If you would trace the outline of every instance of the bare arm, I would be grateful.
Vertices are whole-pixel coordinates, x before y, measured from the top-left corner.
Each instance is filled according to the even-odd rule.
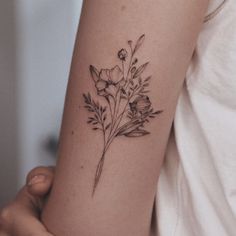
[[[113,0],[86,0],[84,4],[74,54],[66,101],[60,141],[59,158],[56,174],[54,187],[43,217],[44,222],[52,233],[58,236],[62,235],[103,236],[110,235],[127,235],[144,236],[148,235],[154,198],[159,174],[175,110],[176,103],[204,16],[208,4],[208,0],[158,0],[137,1]]]

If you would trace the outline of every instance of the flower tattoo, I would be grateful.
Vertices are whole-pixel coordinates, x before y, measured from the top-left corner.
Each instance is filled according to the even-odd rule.
[[[160,110],[155,111],[148,95],[149,91],[148,89],[151,77],[152,76],[144,77],[143,73],[148,66],[148,62],[138,65],[139,60],[135,57],[136,53],[143,43],[145,38],[144,34],[140,36],[135,45],[133,45],[133,41],[129,40],[128,42],[130,54],[124,47],[118,51],[117,55],[122,65],[116,65],[110,69],[102,69],[98,70],[95,66],[90,65],[90,74],[95,86],[97,95],[99,96],[99,100],[107,105],[100,105],[99,101],[95,101],[92,97],[90,93],[83,95],[86,108],[90,114],[88,118],[87,123],[91,125],[93,130],[101,131],[103,139],[103,150],[97,166],[94,181],[92,194],[94,194],[100,179],[102,172],[105,159],[106,153],[115,138],[122,136],[131,137],[142,137],[151,133],[144,128],[147,122],[164,111]]]

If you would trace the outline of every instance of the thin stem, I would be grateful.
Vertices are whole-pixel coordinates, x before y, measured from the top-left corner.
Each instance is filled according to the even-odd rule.
[[[116,126],[116,129],[119,128],[120,123],[126,110],[126,108],[129,103],[131,98],[133,97],[134,91],[133,91],[131,95],[127,100],[127,102],[123,110],[120,115],[119,114],[117,121],[118,119],[118,122]]]
[[[100,179],[103,168],[105,157],[105,145],[103,151],[103,152],[101,157],[98,163],[95,175],[94,183],[93,188],[92,196],[94,196],[95,191]]]
[[[130,45],[131,55],[129,65],[126,78],[126,82],[128,80],[128,82],[125,87],[126,90],[130,82],[130,79],[129,81],[128,78],[131,68],[131,64],[133,59],[134,54],[131,46]]]
[[[105,153],[107,151],[115,137],[113,134],[107,141],[105,147]]]
[[[123,75],[124,77],[125,70],[124,65],[124,61],[122,59],[122,67]]]
[[[119,89],[114,99],[114,113],[112,110],[111,104],[109,98],[107,98],[111,115],[111,125],[110,132],[106,140],[106,134],[104,126],[104,122],[103,122],[101,117],[99,116],[101,123],[103,132],[104,146],[102,155],[97,166],[95,177],[95,179],[93,189],[93,196],[100,179],[105,159],[105,154],[114,139],[119,131],[123,126],[119,127],[121,121],[125,112],[126,112],[126,108],[129,103],[130,99],[131,98],[133,94],[127,99],[127,102],[122,112],[119,114],[120,105],[121,101],[121,90]],[[132,66],[131,65],[133,60],[133,56],[134,54],[131,45],[130,44],[131,55],[128,70],[125,78],[125,71],[124,62],[122,59],[122,69],[124,78],[127,82],[125,86],[126,90],[132,78],[129,79],[129,77],[130,71]],[[130,123],[128,121],[128,123],[126,125]]]
[[[114,126],[116,116],[117,102],[117,98],[119,91],[118,91],[115,96],[114,101],[114,109],[113,118],[111,126],[110,133],[110,135],[112,131]]]
[[[109,138],[111,136],[112,132],[113,131],[115,131],[117,127],[117,124],[116,127],[114,130],[113,129],[118,119],[118,124],[119,124],[123,116],[123,114],[126,108],[128,103],[129,103],[129,99],[127,102],[127,104],[126,104],[124,109],[121,114],[122,114],[121,116],[119,115],[118,117],[120,105],[121,99],[120,88],[117,94],[120,96],[116,96],[115,101],[115,110],[114,117],[115,121],[112,126]],[[131,47],[130,45],[131,54],[128,70],[125,80],[127,81],[128,80],[129,73],[131,68],[131,64],[133,59],[133,52]],[[125,78],[124,73],[125,73],[124,68],[124,61],[122,61],[122,65],[123,75]],[[125,85],[129,84],[130,81],[128,81],[129,82]],[[127,87],[126,85],[125,90]],[[118,102],[118,107],[117,105]]]
[[[128,109],[126,109],[127,105],[126,105],[123,111],[124,112],[121,112],[117,119],[120,119],[124,113],[128,111]]]
[[[103,131],[103,139],[104,145],[105,147],[106,140],[106,136],[104,124],[102,125]]]
[[[130,44],[131,58],[130,56],[129,68],[127,73],[127,77],[128,77],[131,66],[132,61],[134,54],[131,46]]]
[[[108,103],[111,116],[111,125],[110,132],[111,132],[113,125],[114,120],[113,113],[110,100],[109,99],[108,97],[107,100]]]
[[[106,142],[105,144],[104,142],[104,146],[103,150],[102,155],[97,165],[95,176],[94,183],[93,187],[92,196],[94,196],[95,191],[100,179],[102,172],[105,160],[105,156],[106,152],[111,144],[115,137],[116,136],[111,136]]]
[[[117,103],[115,104],[117,105],[115,111],[116,111],[114,116],[116,120],[115,122],[116,124],[116,122],[119,117],[118,115],[119,113],[121,101],[121,87],[119,87],[118,94],[116,98]],[[123,77],[125,77],[124,62],[122,59],[122,67]],[[127,76],[126,79],[127,81]]]

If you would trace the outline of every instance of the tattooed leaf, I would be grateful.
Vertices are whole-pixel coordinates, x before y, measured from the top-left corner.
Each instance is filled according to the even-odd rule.
[[[90,65],[90,68],[89,66],[91,76],[95,83],[96,81],[97,83],[97,81],[99,78],[99,73],[97,69],[92,65]]]
[[[151,76],[149,76],[143,80],[145,81],[143,82],[148,82],[151,78]]]
[[[142,94],[146,94],[150,92],[149,90],[143,90],[139,92]]]
[[[132,67],[131,71],[132,75],[136,70],[136,67]]]
[[[132,63],[132,65],[135,65],[138,61],[138,59],[136,57]]]
[[[106,114],[103,118],[103,121],[105,121],[107,117],[107,116]]]
[[[139,137],[144,136],[151,133],[145,130],[137,129],[135,130],[134,130],[131,132],[124,135],[127,137]]]
[[[100,120],[99,119],[97,114],[93,115],[95,116],[96,120]]]
[[[142,85],[142,80],[140,76],[138,80],[139,85]]]
[[[111,125],[111,123],[109,123],[105,128],[105,130],[109,129],[109,128]]]
[[[125,135],[133,131],[134,130],[138,129],[141,125],[142,127],[142,122],[143,124],[142,120],[141,122],[137,120],[131,122],[127,122],[129,123],[123,125],[120,130],[117,134],[117,136]]]
[[[156,111],[151,114],[156,115],[157,115],[163,112],[163,110],[159,110],[157,111]]]
[[[91,107],[87,105],[83,106],[88,109],[91,109]]]
[[[85,103],[91,106],[92,104],[91,96],[89,92],[86,96],[86,94],[83,94],[84,99]]]
[[[121,88],[121,92],[124,94],[126,94],[126,92],[124,88]]]
[[[128,43],[132,49],[132,40],[128,40]]]
[[[134,49],[133,54],[138,50],[144,41],[145,37],[145,34],[141,35],[137,41],[137,42]]]
[[[150,86],[149,85],[149,83],[145,83],[141,86],[146,87]]]
[[[134,74],[133,78],[134,77],[135,78],[140,76],[143,72],[149,63],[150,62],[148,62],[144,64],[139,67]]]

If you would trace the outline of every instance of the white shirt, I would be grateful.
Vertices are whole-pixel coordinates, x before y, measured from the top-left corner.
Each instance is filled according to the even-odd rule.
[[[157,231],[159,236],[236,236],[236,230],[236,0],[227,0],[225,4],[205,23],[199,37],[193,57],[188,71],[183,89],[178,102],[174,123],[174,128],[170,138],[164,163],[159,180],[156,199]],[[224,0],[211,0],[209,8],[209,13],[214,11]]]

